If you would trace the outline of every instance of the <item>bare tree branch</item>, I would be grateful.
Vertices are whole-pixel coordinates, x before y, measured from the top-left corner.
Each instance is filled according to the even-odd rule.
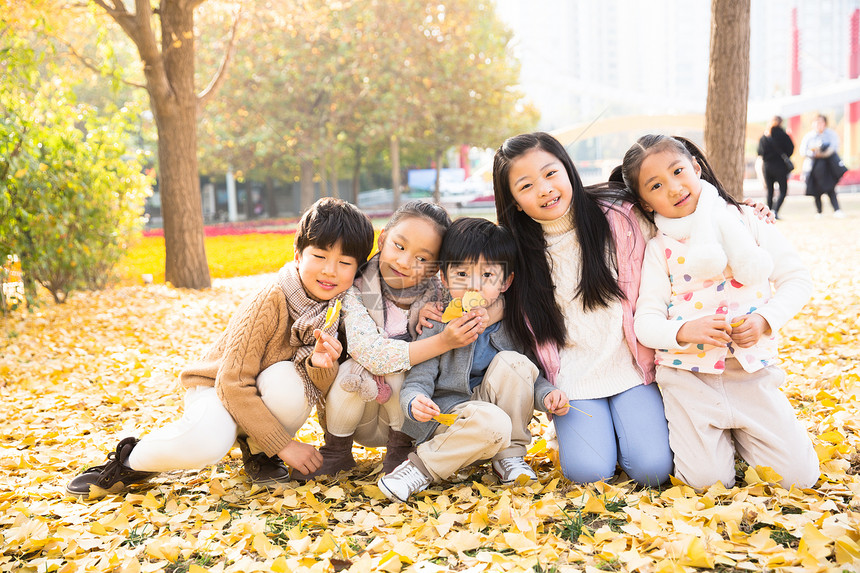
[[[69,53],[79,61],[84,66],[100,75],[104,76],[108,75],[91,60],[84,55],[79,53],[71,43],[61,38],[57,37],[56,39],[65,46]],[[127,85],[132,87],[146,89],[146,85],[131,81],[121,77],[120,81]]]
[[[212,98],[226,77],[226,71],[232,58],[235,54],[237,46],[238,30],[239,23],[241,19],[242,12],[241,7],[236,14],[232,25],[230,40],[218,69],[210,82],[204,90],[199,94],[197,108],[199,116],[205,106]]]
[[[137,24],[134,15],[128,13],[121,1],[112,0],[110,5],[103,0],[93,0],[93,3],[102,8],[126,33],[137,45],[137,34],[138,36]]]
[[[144,74],[147,79],[146,89],[164,94],[167,98],[171,92],[170,85],[165,72],[163,62],[151,24],[151,18],[153,11],[150,0],[135,0],[135,14],[129,13],[121,0],[92,0],[95,4],[103,9],[112,18],[116,21],[137,47],[144,69]]]

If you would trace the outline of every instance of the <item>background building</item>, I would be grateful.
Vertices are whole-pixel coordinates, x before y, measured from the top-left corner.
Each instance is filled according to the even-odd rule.
[[[514,48],[522,63],[521,86],[542,113],[540,129],[556,130],[605,118],[624,116],[704,114],[707,96],[710,32],[710,0],[604,0],[598,3],[585,0],[496,0],[498,12],[515,33]],[[751,0],[750,120],[763,122],[774,113],[772,102],[792,95],[792,11],[796,8],[799,39],[800,93],[820,90],[849,79],[852,13],[860,8],[860,0],[821,0],[813,2],[794,0]],[[629,134],[621,139],[603,135],[595,141],[582,143],[573,149],[579,159],[595,159],[620,153],[630,141]],[[822,111],[839,124],[845,112],[845,105],[830,105],[821,98]]]

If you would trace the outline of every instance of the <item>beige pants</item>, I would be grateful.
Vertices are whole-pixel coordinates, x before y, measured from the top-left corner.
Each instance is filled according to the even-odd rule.
[[[402,428],[404,415],[399,403],[399,396],[405,377],[405,373],[397,373],[384,376],[392,391],[392,397],[384,404],[380,404],[375,400],[365,402],[357,392],[348,392],[341,387],[340,380],[351,371],[351,359],[342,364],[337,376],[326,397],[326,428],[332,435],[344,437],[352,435],[355,441],[367,447],[379,447],[386,446],[389,428],[398,431]]]
[[[819,464],[810,439],[805,429],[796,418],[794,410],[779,388],[785,380],[785,373],[776,366],[767,367],[754,373],[745,372],[736,359],[728,359],[724,374],[703,374],[662,366],[657,368],[657,381],[662,392],[669,429],[670,446],[674,454],[675,476],[695,488],[704,489],[719,481],[729,488],[735,483],[735,449],[750,466],[769,466],[783,478],[780,484],[787,488],[793,484],[802,488],[812,487],[820,476]]]
[[[523,355],[512,351],[504,351],[497,354],[490,364],[482,382],[474,391],[470,400],[454,407],[451,412],[459,416],[451,426],[440,425],[430,440],[419,445],[415,454],[417,464],[437,481],[446,479],[462,468],[481,460],[494,459],[525,455],[532,438],[528,427],[534,411],[534,382],[538,374],[538,368]]]

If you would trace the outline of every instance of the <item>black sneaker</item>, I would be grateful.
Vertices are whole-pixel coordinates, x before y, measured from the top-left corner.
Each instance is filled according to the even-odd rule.
[[[131,485],[145,482],[158,472],[146,472],[134,470],[124,465],[138,440],[131,436],[120,441],[115,451],[108,454],[108,460],[105,464],[89,468],[69,482],[66,487],[66,491],[70,494],[77,497],[102,496],[100,495],[121,493]],[[94,491],[90,491],[93,486],[97,487]]]
[[[251,454],[246,437],[239,437],[237,440],[239,444],[246,473],[251,481],[255,484],[266,487],[270,487],[285,484],[291,480],[289,468],[285,465],[281,459],[276,456],[269,457],[263,453]]]

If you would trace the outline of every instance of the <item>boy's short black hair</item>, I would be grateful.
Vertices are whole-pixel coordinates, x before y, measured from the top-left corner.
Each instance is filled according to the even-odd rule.
[[[450,266],[463,263],[475,263],[482,257],[486,263],[501,264],[503,271],[503,279],[507,279],[513,271],[517,256],[517,247],[515,239],[509,230],[483,218],[464,217],[455,220],[448,229],[443,239],[440,252],[440,261],[441,273],[446,274]]]
[[[295,253],[300,253],[309,246],[328,249],[340,240],[343,253],[356,259],[360,267],[365,263],[373,247],[374,231],[370,219],[354,205],[336,198],[326,197],[318,200],[302,216],[295,233]]]

